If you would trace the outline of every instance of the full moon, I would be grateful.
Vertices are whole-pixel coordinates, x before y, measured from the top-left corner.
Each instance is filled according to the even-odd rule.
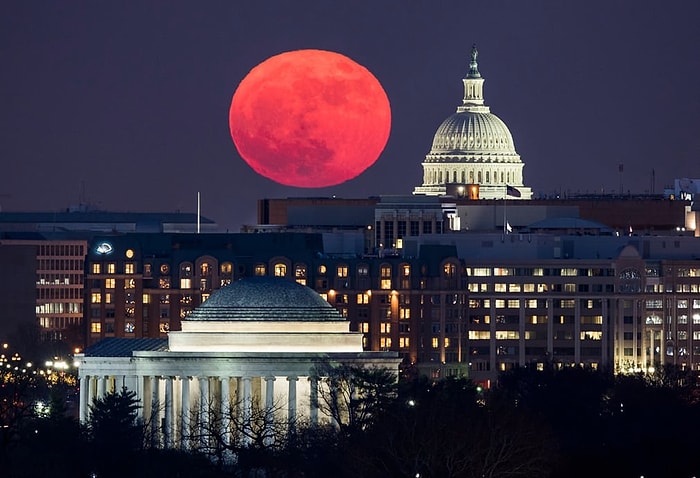
[[[241,82],[233,95],[229,115],[229,125],[232,139],[241,157],[259,174],[284,185],[306,188],[317,188],[337,185],[358,176],[377,160],[388,140],[391,126],[391,112],[388,98],[380,83],[369,70],[343,55],[333,52],[318,50],[297,50],[273,56],[252,69]]]

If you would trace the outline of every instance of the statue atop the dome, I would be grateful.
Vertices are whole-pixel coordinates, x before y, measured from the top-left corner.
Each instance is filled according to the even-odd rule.
[[[467,78],[482,78],[478,70],[478,66],[477,62],[478,52],[476,45],[477,44],[473,44],[471,51],[471,60],[469,66],[469,70]]]

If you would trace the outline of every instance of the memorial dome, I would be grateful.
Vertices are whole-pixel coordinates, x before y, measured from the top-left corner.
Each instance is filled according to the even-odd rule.
[[[310,288],[288,279],[276,277],[249,277],[240,279],[216,291],[185,320],[190,321],[344,321],[340,313],[316,292]]]

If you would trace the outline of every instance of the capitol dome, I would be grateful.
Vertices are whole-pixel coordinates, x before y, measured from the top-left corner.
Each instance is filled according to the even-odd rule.
[[[494,153],[509,153],[517,155],[511,134],[504,122],[493,113],[477,113],[465,111],[454,114],[446,119],[439,127],[434,137],[430,155],[445,154]]]
[[[316,292],[310,288],[287,279],[276,277],[248,277],[236,281],[214,292],[203,304],[196,308],[186,320],[191,321],[344,321],[337,310],[333,307]]]
[[[517,151],[510,131],[506,125],[499,117],[492,113],[484,101],[483,92],[484,81],[478,69],[477,59],[478,51],[473,46],[468,73],[463,80],[464,88],[463,100],[457,111],[442,122],[434,136],[432,146],[423,163],[423,184],[414,189],[414,194],[436,196],[468,191],[471,199],[502,199],[509,195],[522,199],[530,199],[532,194],[531,189],[523,184],[522,171],[524,166]]]

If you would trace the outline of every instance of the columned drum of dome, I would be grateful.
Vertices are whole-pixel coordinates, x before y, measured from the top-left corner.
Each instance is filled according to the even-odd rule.
[[[478,52],[474,45],[471,52],[471,59],[468,72],[464,80],[464,98],[456,113],[447,118],[439,127],[435,133],[431,149],[422,164],[424,172],[422,185],[414,188],[414,195],[446,195],[448,184],[479,184],[479,199],[502,199],[506,197],[508,186],[515,187],[520,193],[519,199],[530,199],[532,194],[531,189],[523,184],[523,162],[516,151],[512,135],[503,121],[491,112],[489,107],[484,104],[483,89],[484,80],[479,73],[477,60]]]

